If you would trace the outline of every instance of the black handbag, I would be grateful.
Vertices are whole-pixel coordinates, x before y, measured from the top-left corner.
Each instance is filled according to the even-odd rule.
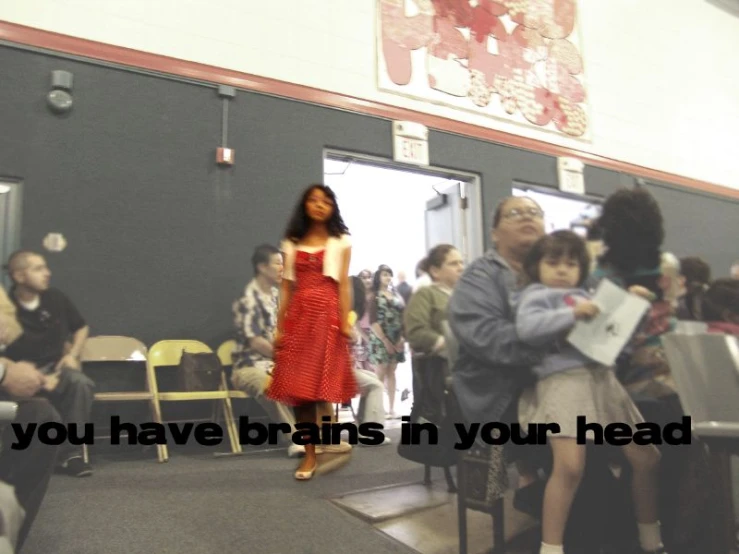
[[[223,368],[217,355],[213,353],[189,353],[183,350],[182,355],[178,369],[178,386],[179,390],[189,392],[214,391],[218,389],[221,383],[221,372]]]

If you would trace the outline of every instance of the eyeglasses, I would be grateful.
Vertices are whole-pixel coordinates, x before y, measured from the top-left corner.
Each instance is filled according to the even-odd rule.
[[[531,207],[532,208],[520,209],[514,208],[505,213],[503,217],[508,220],[513,220],[515,221],[520,220],[527,216],[536,219],[543,219],[544,215],[543,211],[537,208]]]

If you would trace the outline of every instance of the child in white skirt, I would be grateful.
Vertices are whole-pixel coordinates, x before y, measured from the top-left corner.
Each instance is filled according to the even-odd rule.
[[[548,438],[553,454],[553,468],[545,489],[543,505],[541,554],[563,554],[563,539],[571,505],[584,471],[586,450],[585,444],[577,444],[577,416],[585,416],[588,423],[597,423],[604,427],[611,423],[624,423],[632,426],[644,420],[611,368],[598,364],[567,343],[566,336],[577,321],[592,318],[600,311],[582,287],[588,275],[589,257],[584,241],[572,231],[557,231],[540,239],[532,248],[524,264],[524,271],[531,283],[520,295],[516,319],[516,328],[520,340],[548,351],[541,363],[532,368],[538,380],[536,385],[523,393],[519,401],[519,421],[525,430],[528,423],[558,423],[561,432]],[[645,552],[664,554],[658,519],[657,484],[659,453],[654,445],[642,446],[632,443],[621,448],[633,471],[632,490],[641,548]]]

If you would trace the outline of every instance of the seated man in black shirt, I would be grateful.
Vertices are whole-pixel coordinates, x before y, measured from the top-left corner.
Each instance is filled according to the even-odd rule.
[[[4,355],[11,360],[31,362],[45,377],[45,383],[41,394],[47,397],[58,411],[65,423],[76,423],[80,428],[90,420],[94,383],[81,372],[80,356],[89,332],[87,324],[70,300],[61,291],[49,287],[50,272],[42,255],[29,251],[19,251],[11,255],[7,268],[14,285],[9,294],[17,310],[17,318],[23,329],[23,334],[6,348]],[[59,449],[60,471],[79,477],[91,475],[92,469],[83,459],[81,447],[65,443]],[[71,337],[71,348],[66,349],[67,342]]]

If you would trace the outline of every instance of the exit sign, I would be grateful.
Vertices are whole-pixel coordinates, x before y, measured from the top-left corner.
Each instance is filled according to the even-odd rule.
[[[426,166],[429,165],[428,130],[424,125],[418,123],[407,121],[394,121],[392,126],[393,136],[393,157],[394,161]]]
[[[429,158],[428,141],[412,138],[400,136],[394,136],[394,142],[393,157],[395,161],[420,165],[429,165]]]

